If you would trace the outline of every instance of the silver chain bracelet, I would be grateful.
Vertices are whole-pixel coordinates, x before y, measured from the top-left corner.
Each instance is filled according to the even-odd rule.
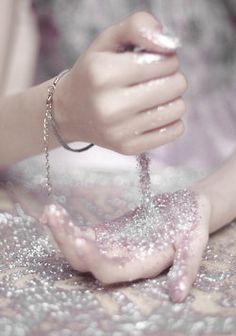
[[[49,126],[51,126],[53,132],[61,146],[67,150],[79,153],[87,150],[94,146],[94,144],[90,144],[82,148],[78,149],[74,149],[69,146],[63,139],[60,134],[60,132],[55,121],[54,117],[53,96],[55,92],[56,86],[57,84],[64,75],[70,71],[68,69],[61,72],[54,80],[52,84],[48,88],[48,94],[46,102],[46,107],[45,114],[43,122],[43,132],[44,150],[45,158],[46,180],[46,187],[48,196],[50,196],[52,192],[52,186],[50,172],[49,148]]]

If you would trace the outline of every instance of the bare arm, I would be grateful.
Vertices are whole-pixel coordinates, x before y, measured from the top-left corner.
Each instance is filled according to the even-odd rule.
[[[2,97],[0,100],[0,168],[4,168],[16,162],[28,157],[41,153],[43,150],[43,121],[45,106],[45,101],[47,94],[47,87],[49,83],[46,82],[36,87],[27,90],[21,93],[15,95]],[[53,148],[57,145],[51,136],[52,141],[51,144],[51,148]]]
[[[196,185],[195,189],[204,194],[209,200],[212,208],[211,213],[210,226],[209,230],[211,234],[216,231],[232,221],[236,216],[236,153],[233,154],[223,165]]]
[[[58,84],[54,97],[55,118],[66,142],[81,141],[90,142],[123,154],[136,154],[172,141],[182,134],[184,129],[182,119],[185,109],[185,104],[181,98],[187,87],[186,80],[179,70],[179,63],[176,55],[177,41],[162,34],[158,22],[150,15],[146,13],[136,13],[122,22],[109,28],[98,36],[85,53],[80,57],[71,70]],[[25,158],[43,152],[43,120],[47,95],[47,89],[50,81],[15,95],[0,97],[0,169]],[[142,46],[148,53],[138,55],[131,52],[120,53],[119,48],[128,44]],[[57,146],[53,136],[50,148]]]

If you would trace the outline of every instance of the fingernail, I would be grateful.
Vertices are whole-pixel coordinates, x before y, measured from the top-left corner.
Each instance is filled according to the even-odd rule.
[[[82,238],[77,238],[75,241],[76,250],[78,255],[81,256],[84,254],[84,249],[86,245],[86,240]]]
[[[159,31],[153,31],[149,29],[143,28],[141,30],[143,37],[149,40],[154,44],[166,49],[174,51],[175,50],[181,46],[180,40],[176,37],[171,36],[167,34],[162,33]]]

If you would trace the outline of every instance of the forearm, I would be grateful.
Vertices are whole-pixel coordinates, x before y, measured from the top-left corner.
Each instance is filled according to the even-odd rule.
[[[236,153],[231,157],[218,169],[213,173],[201,181],[197,183],[195,189],[204,194],[205,194],[210,201],[212,208],[210,224],[210,233],[212,233],[229,223],[236,217]]]
[[[12,164],[31,156],[39,154],[43,151],[43,120],[46,106],[47,90],[50,81],[29,89],[16,95],[8,96],[3,96],[0,100],[0,170]],[[54,137],[50,136],[50,149],[54,148],[58,145]]]

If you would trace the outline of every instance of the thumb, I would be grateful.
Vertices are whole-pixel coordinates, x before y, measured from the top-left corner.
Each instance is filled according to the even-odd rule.
[[[180,42],[178,38],[167,35],[162,32],[162,26],[152,15],[145,12],[139,12],[130,16],[123,21],[109,28],[99,35],[91,47],[95,51],[107,51],[116,52],[137,47],[142,50],[152,53],[174,53],[180,45]]]

